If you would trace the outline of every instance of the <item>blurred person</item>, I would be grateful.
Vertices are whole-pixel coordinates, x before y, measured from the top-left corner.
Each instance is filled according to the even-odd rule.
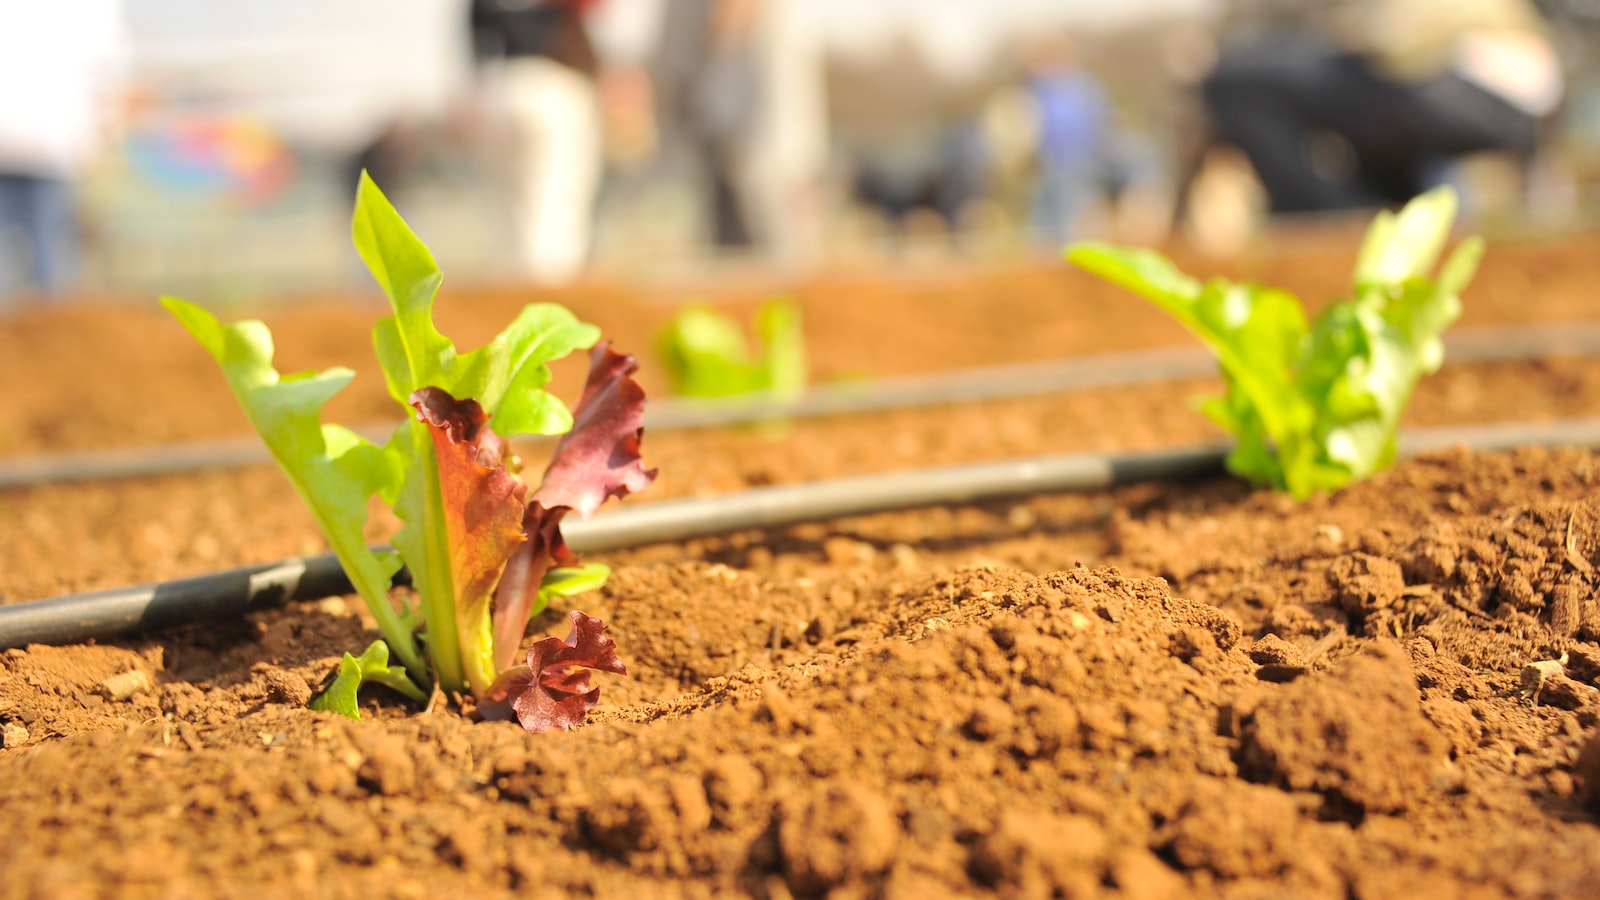
[[[805,263],[819,250],[822,240],[824,201],[822,184],[829,164],[830,148],[823,40],[801,12],[802,0],[760,0],[755,27],[762,65],[763,114],[757,119],[739,169],[747,184],[754,237],[777,260],[792,264]]]
[[[54,0],[38,3],[0,1],[0,297],[19,289],[55,294],[71,286],[77,276],[80,244],[74,185],[102,147],[123,46],[121,6],[119,0]]]
[[[820,182],[827,163],[827,123],[821,43],[798,12],[796,0],[672,0],[667,5],[654,71],[663,137],[697,158],[705,178],[712,241],[725,248],[759,247],[782,259],[806,257],[819,239],[821,211]]]
[[[1561,71],[1538,11],[1525,0],[1347,0],[1311,6],[1301,17],[1273,23],[1225,46],[1201,90],[1219,139],[1244,151],[1264,186],[1272,213],[1327,211],[1403,203],[1444,178],[1448,164],[1468,154],[1498,150],[1530,164],[1539,144],[1540,120],[1555,108],[1563,91]]]
[[[1031,230],[1036,239],[1051,245],[1058,244],[1073,235],[1086,208],[1103,194],[1110,178],[1109,157],[1112,146],[1111,106],[1099,81],[1075,60],[1071,43],[1063,37],[1039,42],[1027,52],[1025,88],[1030,99],[1035,120],[1034,135],[1036,178],[1030,212]]]
[[[562,283],[576,276],[586,263],[603,164],[601,121],[596,82],[597,60],[582,18],[595,0],[472,0],[470,15],[474,52],[483,72],[494,124],[506,132],[507,199],[515,254],[524,274],[541,283]]]
[[[683,137],[700,160],[706,180],[712,240],[719,247],[744,248],[754,244],[745,180],[740,177],[739,158],[763,112],[763,83],[756,29],[759,6],[757,0],[679,0],[668,5],[657,62],[658,75],[667,94],[662,99],[672,106],[667,114],[682,127]]]

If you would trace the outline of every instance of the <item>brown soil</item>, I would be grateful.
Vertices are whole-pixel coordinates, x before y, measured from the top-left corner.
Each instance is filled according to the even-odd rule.
[[[1300,504],[1226,480],[877,515],[605,555],[616,574],[580,607],[607,620],[633,676],[604,679],[604,702],[582,729],[533,737],[508,724],[469,721],[444,704],[422,712],[374,691],[359,724],[304,708],[343,652],[365,646],[371,621],[345,597],[103,645],[27,648],[0,655],[0,895],[25,897],[695,895],[1276,897],[1583,896],[1600,883],[1600,505],[1593,499],[1600,458],[1586,450],[1525,450],[1502,456],[1455,451],[1405,463],[1365,484]],[[642,501],[823,477],[1025,454],[1188,444],[1218,436],[1185,406],[1204,381],[793,424],[789,429],[649,434],[645,454],[664,474]],[[323,549],[318,535],[272,468],[18,490],[0,495],[0,593],[7,602],[190,574]],[[1181,343],[1184,335],[1138,303],[1050,266],[922,279],[840,280],[785,286],[803,302],[819,377],[881,375]],[[141,307],[36,312],[0,325],[0,453],[14,455],[243,434],[244,425],[208,361],[169,322]],[[1564,359],[1447,368],[1418,391],[1412,425],[1588,414],[1600,404],[1600,361]],[[1466,304],[1473,324],[1590,318],[1593,242],[1496,246]],[[318,303],[272,314],[286,367],[365,362],[371,302]],[[657,289],[601,284],[562,299],[636,349],[669,312]],[[1232,267],[1319,296],[1336,294],[1347,254],[1297,252]],[[447,297],[440,324],[465,345],[488,336],[523,298],[502,290]],[[372,422],[393,416],[367,366],[337,417]],[[536,621],[532,636],[566,632],[557,610]],[[764,292],[723,290],[737,309]],[[1537,680],[1524,667],[1567,655]]]

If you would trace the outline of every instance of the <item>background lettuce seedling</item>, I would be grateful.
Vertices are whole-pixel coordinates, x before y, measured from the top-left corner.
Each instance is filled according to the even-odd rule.
[[[776,300],[762,305],[753,316],[757,347],[753,352],[737,321],[704,305],[691,305],[680,310],[657,337],[658,354],[675,392],[682,397],[714,398],[761,393],[780,399],[794,398],[803,391],[807,378],[807,362],[800,310],[792,301]]]
[[[1226,462],[1233,473],[1303,498],[1368,477],[1394,461],[1398,423],[1418,379],[1439,369],[1445,355],[1440,333],[1460,315],[1460,293],[1470,281],[1483,254],[1483,242],[1475,237],[1462,241],[1434,277],[1431,273],[1446,243],[1458,207],[1454,190],[1443,186],[1416,198],[1397,214],[1381,211],[1367,231],[1355,266],[1351,296],[1327,307],[1309,324],[1300,298],[1280,289],[1216,279],[1202,283],[1186,275],[1155,251],[1088,242],[1069,246],[1065,257],[1073,264],[1143,296],[1174,317],[1212,349],[1219,362],[1226,389],[1222,396],[1205,399],[1200,410],[1238,439]]]
[[[654,478],[639,457],[644,395],[631,377],[634,361],[597,343],[600,332],[557,304],[532,304],[486,346],[463,354],[434,327],[431,310],[442,277],[430,253],[367,176],[362,175],[353,222],[355,247],[391,301],[394,314],[376,323],[373,343],[391,395],[409,415],[382,447],[320,418],[322,406],[354,377],[349,368],[285,375],[274,369],[272,335],[259,320],[224,325],[200,306],[167,297],[162,302],[218,362],[247,415],[307,505],[378,624],[382,638],[359,657],[346,655],[337,678],[316,704],[356,717],[356,693],[362,682],[380,682],[418,700],[435,684],[451,694],[471,695],[486,715],[515,715],[531,730],[572,725],[599,698],[588,684],[588,669],[625,672],[599,620],[574,612],[571,638],[537,642],[521,664],[516,655],[528,620],[552,598],[594,588],[606,578],[605,567],[583,565],[561,539],[560,522],[569,510],[588,516],[607,499],[642,489]],[[590,375],[575,413],[546,391],[550,361],[592,346]],[[537,490],[524,485],[506,439],[523,434],[564,434]],[[370,550],[364,539],[367,500],[375,494],[391,505],[404,524],[392,539],[397,552]],[[416,603],[392,604],[389,587],[403,560],[411,575]]]

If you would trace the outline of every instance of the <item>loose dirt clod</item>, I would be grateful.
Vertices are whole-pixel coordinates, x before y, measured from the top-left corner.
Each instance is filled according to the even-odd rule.
[[[858,782],[845,781],[811,787],[783,802],[777,836],[790,889],[802,895],[818,895],[849,881],[869,877],[882,871],[891,862],[900,831],[886,799],[870,788]]]
[[[1312,790],[1325,796],[1326,815],[1358,821],[1368,812],[1399,812],[1431,792],[1433,775],[1444,761],[1446,741],[1422,714],[1408,656],[1394,643],[1377,642],[1323,675],[1297,680],[1261,702],[1244,724],[1240,752],[1241,769],[1249,777],[1295,790]]]
[[[1110,842],[1102,829],[1088,817],[1013,812],[1007,813],[996,828],[978,840],[972,851],[969,868],[980,883],[1017,896],[1040,897],[1092,896],[1101,882]]]
[[[1327,569],[1327,577],[1342,608],[1354,616],[1362,617],[1394,604],[1405,589],[1404,575],[1399,564],[1387,558],[1364,553],[1356,553],[1336,559]]]
[[[1255,642],[1247,652],[1251,659],[1260,665],[1305,666],[1306,660],[1299,649],[1275,634],[1267,634]]]
[[[1583,798],[1595,813],[1600,814],[1600,727],[1591,730],[1579,751],[1573,767],[1573,771]]]

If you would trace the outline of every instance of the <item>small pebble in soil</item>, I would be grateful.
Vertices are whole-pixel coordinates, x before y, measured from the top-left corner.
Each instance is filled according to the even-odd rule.
[[[316,601],[312,604],[313,608],[322,613],[332,616],[346,616],[349,612],[349,605],[343,596],[335,596]]]
[[[1065,611],[1064,618],[1068,625],[1075,631],[1080,631],[1092,624],[1092,620],[1078,610],[1070,610]]]
[[[30,738],[30,734],[27,728],[23,724],[15,722],[7,722],[0,729],[0,748],[11,749],[23,746]]]
[[[1540,695],[1548,682],[1557,677],[1564,677],[1568,655],[1564,653],[1556,659],[1533,662],[1523,667],[1519,680],[1519,698],[1528,706],[1537,706]]]
[[[870,544],[844,536],[833,536],[826,539],[823,544],[823,551],[829,563],[837,566],[870,565],[876,560],[876,549]]]
[[[896,543],[890,546],[890,554],[895,570],[902,572],[916,572],[921,570],[922,564],[917,551],[907,543]]]
[[[151,688],[149,676],[142,669],[133,669],[104,679],[95,689],[96,693],[108,700],[117,701],[124,701]]]
[[[1033,509],[1025,505],[1017,505],[1011,507],[1007,512],[1007,524],[1015,530],[1024,531],[1031,529],[1037,524],[1037,515]]]

